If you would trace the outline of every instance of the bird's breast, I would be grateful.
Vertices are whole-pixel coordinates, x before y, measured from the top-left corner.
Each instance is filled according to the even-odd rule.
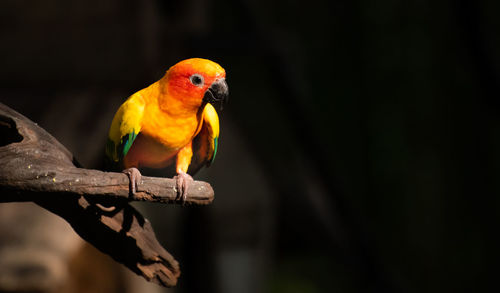
[[[196,115],[189,117],[176,118],[168,117],[147,117],[138,136],[132,145],[124,160],[126,167],[134,166],[139,167],[163,168],[171,164],[174,157],[182,147],[186,146],[194,137],[200,129],[200,122]]]
[[[200,122],[194,114],[192,117],[188,117],[171,119],[163,119],[158,122],[151,125],[146,125],[142,128],[141,132],[157,141],[168,149],[178,150],[183,147],[192,140],[199,130]]]

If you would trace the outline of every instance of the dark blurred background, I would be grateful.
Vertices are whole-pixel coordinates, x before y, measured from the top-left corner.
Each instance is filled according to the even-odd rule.
[[[411,1],[303,1],[197,0],[175,1],[61,0],[29,1],[5,0],[0,2],[0,100],[39,124],[61,141],[85,167],[100,166],[108,128],[115,110],[131,94],[158,80],[171,65],[188,57],[203,57],[217,62],[226,68],[231,99],[220,115],[222,121],[220,147],[214,166],[201,172],[194,178],[209,181],[215,189],[216,201],[209,207],[135,205],[150,219],[161,242],[180,261],[182,274],[176,289],[164,289],[147,283],[101,256],[89,265],[120,271],[115,292],[485,292],[498,292],[497,233],[500,180],[500,110],[499,91],[500,41],[500,1]],[[80,282],[82,287],[97,282],[90,277]]]

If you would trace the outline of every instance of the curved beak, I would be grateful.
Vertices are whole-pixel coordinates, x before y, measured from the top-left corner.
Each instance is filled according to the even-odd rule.
[[[213,82],[211,86],[207,89],[203,98],[203,101],[213,104],[220,104],[220,108],[222,111],[222,108],[223,104],[227,102],[229,93],[228,86],[225,80],[225,78],[220,78]]]

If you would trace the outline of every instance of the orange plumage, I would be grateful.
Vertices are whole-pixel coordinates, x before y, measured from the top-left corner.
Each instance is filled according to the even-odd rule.
[[[228,93],[224,69],[216,63],[206,59],[194,58],[182,61],[171,67],[161,79],[148,87],[134,94],[122,104],[115,115],[109,131],[109,138],[106,150],[107,157],[115,166],[128,169],[141,167],[162,168],[174,164],[177,174],[184,177],[194,160],[197,165],[192,167],[191,172],[196,172],[202,164],[210,164],[216,152],[219,130],[218,116],[212,104],[222,102],[226,99]],[[196,146],[192,145],[195,140]]]

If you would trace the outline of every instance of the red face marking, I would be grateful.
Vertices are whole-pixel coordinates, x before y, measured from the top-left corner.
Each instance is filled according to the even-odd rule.
[[[215,79],[225,77],[225,71],[217,64],[211,61],[203,59],[197,59],[196,58],[182,61],[170,68],[167,74],[168,82],[168,93],[174,98],[178,100],[194,106],[198,106],[201,105],[204,94],[207,89],[215,80]],[[205,83],[201,86],[193,84],[192,80],[190,78],[195,74],[201,75]]]

